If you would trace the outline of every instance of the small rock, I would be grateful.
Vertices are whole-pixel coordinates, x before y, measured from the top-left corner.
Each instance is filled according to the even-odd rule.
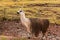
[[[60,37],[56,37],[57,40],[60,40]]]
[[[56,40],[56,38],[52,38],[52,40]]]

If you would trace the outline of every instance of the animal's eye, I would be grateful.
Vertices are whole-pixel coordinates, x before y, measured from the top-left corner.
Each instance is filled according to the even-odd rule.
[[[22,12],[21,10],[20,12]]]

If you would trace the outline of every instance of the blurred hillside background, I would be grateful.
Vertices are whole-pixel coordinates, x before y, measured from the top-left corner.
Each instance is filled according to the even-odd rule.
[[[50,19],[48,20],[52,23],[55,23],[60,24],[60,1],[59,3],[60,0],[0,0],[0,21],[2,18],[6,18],[7,20],[11,19],[9,20],[18,19],[19,19],[19,15],[17,15],[17,12],[21,7],[23,11],[24,9],[26,16],[26,17],[30,18],[34,18],[37,17],[37,18]]]

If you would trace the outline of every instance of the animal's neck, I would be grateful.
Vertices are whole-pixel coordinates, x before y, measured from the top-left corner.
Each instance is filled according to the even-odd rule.
[[[20,17],[21,21],[22,21],[26,20],[25,13],[20,13]]]

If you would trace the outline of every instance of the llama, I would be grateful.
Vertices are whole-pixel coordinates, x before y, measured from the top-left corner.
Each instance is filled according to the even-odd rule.
[[[35,37],[38,37],[40,32],[42,32],[44,38],[44,36],[49,26],[49,20],[45,19],[35,18],[27,18],[26,19],[25,14],[23,10],[20,10],[16,13],[20,14],[20,18],[22,25],[23,25],[27,28],[27,32],[28,32],[35,35]]]

